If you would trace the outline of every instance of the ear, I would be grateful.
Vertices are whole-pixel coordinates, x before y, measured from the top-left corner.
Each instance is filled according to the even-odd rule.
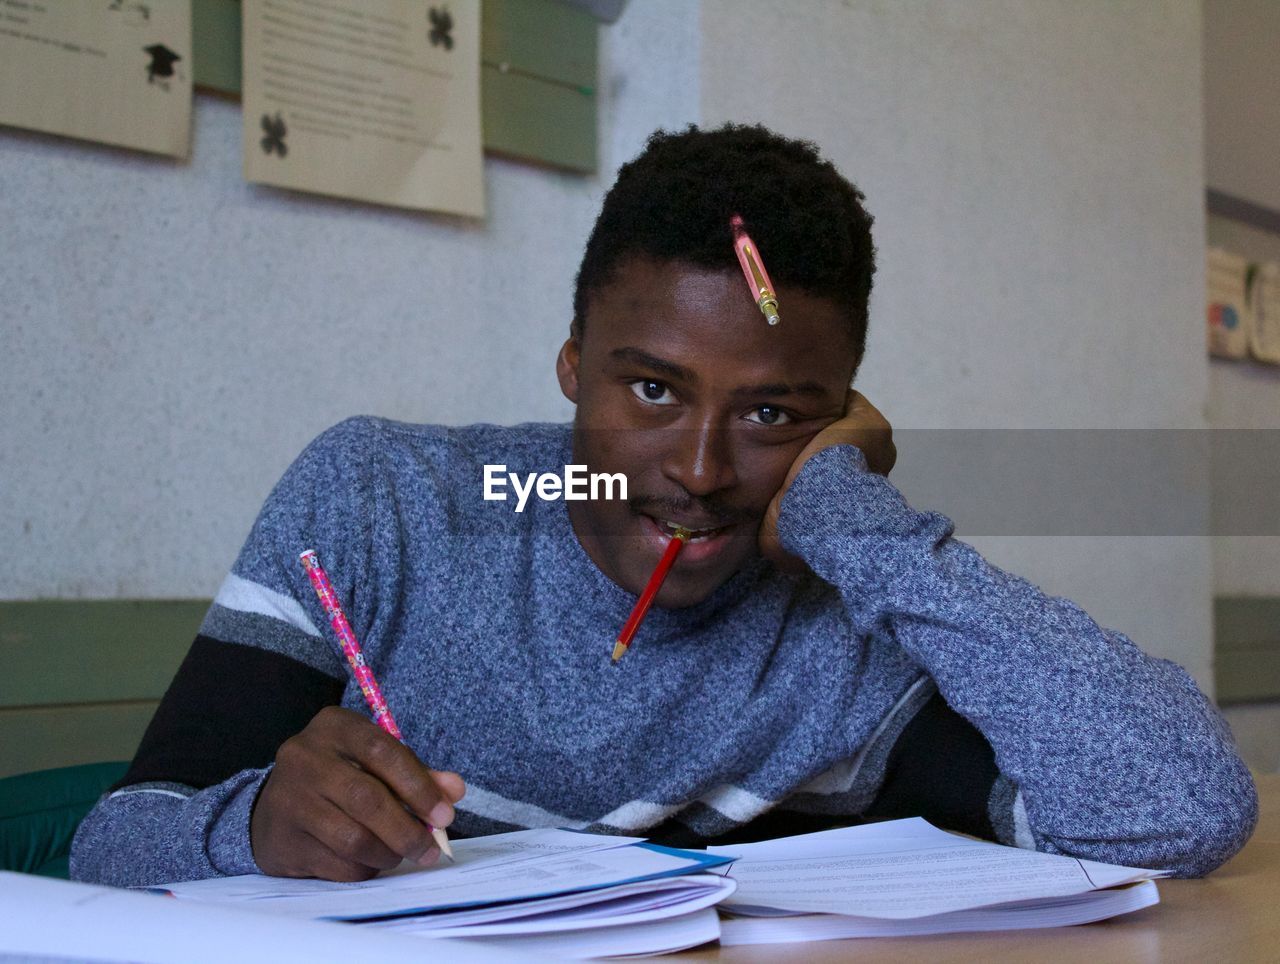
[[[563,394],[571,402],[577,405],[579,390],[578,376],[580,360],[580,344],[577,338],[571,335],[562,346],[556,359],[556,373]]]

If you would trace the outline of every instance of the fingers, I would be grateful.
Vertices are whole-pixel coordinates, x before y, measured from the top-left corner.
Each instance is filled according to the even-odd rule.
[[[332,706],[318,714],[303,732],[283,743],[252,810],[250,832],[255,861],[265,873],[283,876],[313,876],[342,881],[364,880],[407,859],[425,866],[434,863],[440,854],[426,823],[442,828],[453,821],[453,804],[465,794],[465,784],[456,772],[428,770],[407,747],[358,714]]]
[[[440,789],[452,803],[457,803],[465,794],[465,783],[460,775],[451,771],[439,771],[431,770],[431,774],[435,782]]]
[[[400,864],[403,855],[383,841],[368,825],[354,818],[337,806],[326,801],[327,806],[322,807],[309,823],[307,830],[308,835],[332,855],[366,875],[355,879],[366,879],[379,871],[392,869]]]
[[[419,760],[409,748],[363,717],[343,710],[343,716],[334,720],[334,739],[342,755],[378,780],[418,818],[436,827],[447,827],[454,818],[453,799],[444,793],[430,770]],[[449,778],[454,790],[458,790],[461,779],[454,773]]]
[[[340,856],[361,861],[380,869],[389,869],[397,865],[401,858],[419,861],[434,844],[427,826],[408,811],[380,779],[349,765],[320,787],[320,792],[343,819],[330,818],[321,830],[313,832],[331,846]]]
[[[299,873],[290,876],[315,877],[320,879],[345,882],[356,882],[370,879],[378,873],[378,868],[370,866],[342,857],[318,837],[309,833],[304,833],[304,840],[300,850],[303,855],[304,865]]]

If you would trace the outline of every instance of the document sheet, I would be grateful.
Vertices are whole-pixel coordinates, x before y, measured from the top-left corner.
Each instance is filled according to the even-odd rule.
[[[163,888],[177,897],[248,906],[256,910],[299,917],[355,921],[378,917],[417,914],[538,898],[575,891],[582,892],[647,879],[688,874],[727,863],[727,859],[688,851],[673,851],[639,842],[639,838],[613,837],[553,829],[539,829],[454,841],[455,863],[442,862],[430,868],[403,867],[400,871],[355,884],[249,875],[170,884]]]
[[[448,4],[413,0],[243,0],[243,175],[250,181],[397,206],[482,216],[484,212],[480,106],[479,0],[452,0]]]
[[[191,0],[0,0],[0,123],[181,157],[189,153],[192,103]]]
[[[1164,876],[1156,871],[1110,865],[983,842],[941,831],[919,817],[744,845],[707,848],[709,852],[738,858],[728,873],[740,886],[723,907],[738,914],[828,913],[888,919],[916,918],[1033,899],[1063,897]]]
[[[340,924],[279,918],[229,907],[205,906],[149,894],[0,871],[0,959],[53,961],[126,961],[142,964],[182,962],[186,964],[224,964],[229,961],[270,961],[274,964],[313,964],[320,961],[377,961],[381,964],[420,964],[425,960],[471,961],[548,960],[531,948],[468,945],[457,941],[443,942]]]

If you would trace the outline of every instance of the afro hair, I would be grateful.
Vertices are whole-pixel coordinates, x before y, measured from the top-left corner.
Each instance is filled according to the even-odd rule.
[[[586,246],[575,284],[573,331],[582,337],[592,294],[606,285],[617,267],[635,256],[686,263],[702,268],[738,271],[730,219],[736,213],[761,251],[775,285],[799,287],[810,295],[831,299],[848,312],[857,360],[865,350],[868,304],[875,264],[875,251],[871,235],[872,218],[863,206],[864,195],[834,169],[811,142],[782,137],[762,126],[729,124],[706,132],[692,125],[680,132],[655,131],[643,152],[622,168],[607,195]]]

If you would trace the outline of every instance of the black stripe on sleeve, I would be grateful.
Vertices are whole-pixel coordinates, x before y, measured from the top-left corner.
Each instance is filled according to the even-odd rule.
[[[988,804],[998,772],[992,748],[980,731],[947,704],[940,694],[935,694],[906,726],[888,755],[885,782],[864,817],[870,821],[921,816],[939,827],[987,839],[995,839]]]
[[[302,730],[322,707],[339,703],[347,680],[336,679],[291,658],[270,651],[198,635],[154,714],[128,772],[114,788],[149,782],[173,782],[203,790],[243,770],[264,767],[273,761],[280,744]]]

